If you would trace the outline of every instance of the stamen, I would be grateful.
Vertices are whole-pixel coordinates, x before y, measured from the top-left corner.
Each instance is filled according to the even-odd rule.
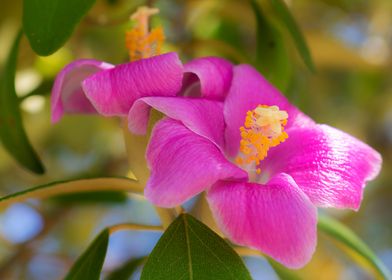
[[[131,61],[140,60],[138,59],[147,58],[161,53],[161,49],[165,38],[164,33],[162,27],[153,28],[151,31],[149,28],[149,18],[153,15],[159,13],[159,9],[155,8],[144,7],[139,7],[135,13],[131,15],[131,20],[137,21],[135,27],[126,33],[126,46],[129,51],[129,56]]]
[[[288,134],[284,130],[284,128],[287,123],[288,116],[287,112],[279,109],[279,107],[275,106],[258,105],[254,110],[248,111],[245,119],[244,126],[240,127],[241,135],[240,148],[241,155],[236,158],[236,163],[240,165],[245,165],[256,164],[256,173],[260,175],[261,169],[257,167],[263,159],[267,156],[269,149],[278,145],[283,142],[288,138]]]

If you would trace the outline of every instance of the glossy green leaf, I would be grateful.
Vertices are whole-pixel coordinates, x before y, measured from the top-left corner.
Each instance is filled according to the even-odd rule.
[[[145,260],[145,258],[139,258],[137,259],[132,259],[128,261],[120,267],[109,274],[105,279],[108,280],[128,280],[133,274],[140,265],[142,265]]]
[[[53,53],[63,45],[71,35],[75,27],[95,2],[95,0],[23,0],[23,28],[25,33],[28,38],[32,48],[37,54],[45,56]]]
[[[21,114],[19,108],[19,102],[15,90],[15,84],[14,84],[17,60],[19,43],[23,34],[20,32],[16,37],[7,61],[0,77],[0,138],[6,150],[24,167],[35,173],[40,174],[44,174],[44,168],[41,162],[29,141],[23,126]]]
[[[65,278],[65,280],[100,280],[100,275],[106,254],[109,238],[109,230],[105,229],[99,234],[93,242],[81,256],[77,260]]]
[[[295,272],[295,271],[290,270],[284,266],[270,258],[267,258],[267,259],[269,263],[276,273],[281,280],[301,280],[302,278],[298,276]]]
[[[99,191],[85,192],[65,194],[55,196],[51,198],[51,201],[62,204],[94,204],[99,203],[103,204],[122,203],[126,203],[128,198],[125,192],[106,190],[108,191]]]
[[[270,0],[271,4],[282,22],[286,27],[291,35],[300,54],[305,63],[310,70],[314,72],[315,68],[311,55],[310,51],[308,47],[305,39],[299,27],[287,6],[283,0]]]
[[[33,198],[44,198],[51,197],[62,194],[78,193],[100,191],[125,191],[140,192],[140,187],[138,183],[131,179],[123,177],[107,177],[105,178],[98,178],[78,179],[63,181],[58,181],[38,186],[0,198],[0,207],[4,207],[17,202],[21,202]]]
[[[344,225],[338,221],[330,217],[324,215],[320,215],[318,223],[318,227],[320,231],[324,232],[330,236],[334,239],[339,241],[360,255],[377,271],[378,271],[383,278],[388,280],[392,279],[391,274],[382,262],[362,240],[352,231]]]
[[[165,232],[150,255],[142,271],[141,280],[152,280],[159,279],[163,280],[180,279],[226,280],[251,279],[250,275],[241,259],[231,247],[221,238],[204,224],[187,214],[181,214],[169,227]]]
[[[290,77],[291,71],[288,54],[282,35],[278,29],[268,19],[262,12],[261,7],[257,4],[256,0],[251,1],[256,20],[257,39],[256,62],[256,66],[270,82],[282,90],[286,89]]]

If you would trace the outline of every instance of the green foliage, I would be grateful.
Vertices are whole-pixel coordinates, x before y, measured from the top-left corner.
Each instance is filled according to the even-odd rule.
[[[14,84],[17,60],[19,44],[23,33],[20,31],[15,40],[0,78],[0,138],[4,146],[9,153],[24,167],[35,173],[40,174],[44,174],[44,168],[41,162],[29,141],[23,126],[21,114],[19,108],[19,102],[15,90],[15,84]]]
[[[73,30],[77,24],[92,6],[95,2],[95,0],[24,0],[23,7],[23,29],[30,42],[31,46],[36,53],[43,56],[50,55],[62,46],[72,34]]]
[[[98,236],[82,255],[78,259],[73,266],[65,278],[65,280],[96,280],[100,279],[100,275],[106,254],[108,244],[109,240],[109,230],[105,228]]]
[[[31,198],[45,198],[55,196],[62,194],[70,194],[103,191],[136,191],[139,187],[134,180],[124,177],[107,177],[105,178],[97,178],[79,179],[60,181],[53,182],[31,188],[0,198],[0,206],[6,206],[18,202],[24,201]]]
[[[127,200],[127,195],[123,192],[116,191],[112,191],[108,190],[109,191],[97,191],[89,192],[75,193],[59,195],[52,198],[51,200],[57,203],[66,204],[90,204],[103,203],[107,204],[116,203],[125,203]]]
[[[128,261],[116,270],[115,270],[111,273],[104,279],[108,280],[128,280],[139,266],[142,265],[145,260],[145,258],[139,258],[137,259],[132,259]]]
[[[388,280],[392,279],[392,277],[389,271],[381,261],[371,250],[355,233],[335,219],[322,215],[319,217],[318,226],[319,230],[323,231],[334,239],[341,242],[348,247],[353,250],[364,258],[373,268],[377,270],[384,279]]]
[[[251,0],[252,7],[256,18],[257,27],[256,32],[257,39],[256,66],[265,76],[269,81],[283,91],[287,87],[291,71],[287,50],[281,33],[268,19],[262,12],[261,7],[257,4],[256,0]]]
[[[141,277],[142,280],[153,279],[169,280],[170,279],[203,279],[224,280],[251,279],[249,274],[241,259],[227,243],[215,233],[206,226],[188,214],[181,214],[169,227],[163,235],[149,257],[144,267]]]
[[[278,17],[286,27],[290,33],[301,56],[308,68],[313,72],[315,72],[315,67],[312,59],[311,54],[304,37],[294,18],[291,14],[290,11],[286,5],[283,0],[270,0],[271,4],[275,10]]]

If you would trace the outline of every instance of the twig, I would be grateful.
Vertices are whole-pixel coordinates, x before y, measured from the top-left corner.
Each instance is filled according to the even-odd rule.
[[[123,223],[125,224],[118,224],[110,226],[109,229],[110,234],[121,230],[148,231],[163,231],[163,230],[162,226],[143,225],[139,224],[127,223]]]

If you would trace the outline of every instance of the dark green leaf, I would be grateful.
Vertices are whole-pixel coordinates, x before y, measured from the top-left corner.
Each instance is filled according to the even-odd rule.
[[[169,227],[163,235],[149,257],[142,272],[141,279],[146,280],[159,279],[164,280],[181,279],[226,280],[251,279],[250,275],[241,259],[227,243],[205,225],[188,214],[181,214]]]
[[[107,276],[106,280],[128,280],[139,266],[145,261],[145,258],[139,258],[137,259],[132,259],[128,261],[116,270],[111,273]]]
[[[345,245],[353,250],[360,255],[374,268],[378,271],[383,278],[388,280],[392,279],[391,274],[385,266],[381,261],[363,241],[352,231],[344,225],[338,221],[330,217],[324,215],[320,215],[318,222],[318,226],[319,230],[324,232],[336,240],[340,241]]]
[[[71,35],[76,25],[92,6],[95,2],[95,0],[24,0],[23,7],[23,29],[28,38],[33,49],[38,55],[50,55],[62,46]]]
[[[63,181],[58,181],[38,186],[0,198],[0,206],[4,207],[17,202],[21,202],[33,198],[45,198],[63,194],[78,193],[100,191],[125,191],[140,192],[140,187],[138,183],[131,179],[123,177],[108,177],[104,178],[98,178],[78,179]]]
[[[87,249],[78,259],[73,266],[64,280],[100,280],[100,275],[106,254],[109,238],[109,230],[105,229],[99,234],[93,242]]]
[[[288,54],[282,35],[278,29],[270,22],[262,12],[261,7],[257,4],[256,0],[251,0],[252,7],[256,18],[257,28],[257,36],[256,66],[270,82],[282,90],[286,89],[290,76],[291,72]]]
[[[109,190],[107,191],[96,191],[88,192],[74,193],[59,195],[51,198],[51,200],[57,203],[66,204],[87,204],[94,203],[92,204],[101,203],[109,204],[114,203],[125,203],[127,200],[127,196],[124,192],[114,191]]]
[[[19,43],[23,33],[20,31],[15,40],[1,76],[0,79],[0,138],[4,146],[9,153],[24,167],[35,173],[40,174],[44,174],[44,168],[41,162],[29,141],[23,126],[21,114],[19,110],[19,101],[16,94],[14,81],[15,77],[17,59]]]
[[[305,39],[300,29],[290,11],[286,5],[283,0],[270,0],[271,3],[277,14],[290,33],[301,56],[307,66],[310,70],[314,72],[315,68],[311,55],[310,51],[308,47]]]
[[[294,271],[290,270],[284,266],[277,262],[271,259],[272,258],[267,258],[267,259],[269,263],[272,267],[278,276],[280,280],[299,280],[301,279]]]

